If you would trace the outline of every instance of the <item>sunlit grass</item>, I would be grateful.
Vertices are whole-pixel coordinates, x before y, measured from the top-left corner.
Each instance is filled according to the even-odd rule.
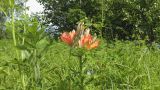
[[[123,42],[117,41],[111,44],[102,41],[99,47],[93,50],[87,54],[87,61],[84,70],[86,73],[85,80],[86,78],[85,88],[88,90],[103,90],[110,89],[114,90],[119,89],[138,89],[142,90],[146,89],[152,90],[156,90],[160,89],[160,55],[160,50],[155,46],[149,48],[142,42],[127,42],[129,41]],[[62,42],[54,41],[48,50],[39,60],[40,77],[39,82],[35,85],[34,81],[32,81],[34,71],[30,64],[30,61],[25,60],[21,62],[17,62],[15,54],[14,47],[12,44],[11,40],[1,40],[0,43],[0,89],[5,90],[20,90],[24,89],[29,90],[40,90],[38,89],[47,90],[68,90],[72,88],[72,90],[78,90],[78,86],[76,86],[78,82],[76,81],[76,77],[73,77],[77,74],[70,71],[77,69],[78,62],[77,58],[73,56],[69,57],[70,48]],[[20,78],[18,63],[21,67],[21,74],[22,78]]]

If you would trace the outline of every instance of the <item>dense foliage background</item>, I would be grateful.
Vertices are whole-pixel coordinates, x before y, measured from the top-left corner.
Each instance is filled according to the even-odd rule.
[[[93,30],[94,32],[98,32],[101,36],[100,32],[104,33],[103,34],[103,37],[105,37],[112,40],[116,38],[126,40],[144,39],[150,42],[157,41],[159,41],[159,37],[160,11],[160,1],[158,0],[37,0],[44,5],[45,9],[44,13],[46,22],[44,23],[51,23],[58,26],[60,30],[64,31],[67,30],[71,30],[75,27],[75,23],[81,20],[83,20],[87,22],[92,24]]]

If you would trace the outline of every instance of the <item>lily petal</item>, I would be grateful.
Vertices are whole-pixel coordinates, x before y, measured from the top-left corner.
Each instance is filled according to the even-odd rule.
[[[61,40],[69,45],[72,45],[73,44],[73,40],[76,34],[75,30],[72,31],[68,33],[66,32],[62,33],[61,37],[60,35]]]

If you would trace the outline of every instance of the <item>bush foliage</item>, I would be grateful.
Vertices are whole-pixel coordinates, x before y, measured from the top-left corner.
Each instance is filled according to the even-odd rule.
[[[74,24],[75,23],[82,19],[86,18],[92,23],[93,29],[94,30],[98,30],[103,33],[103,37],[107,37],[109,39],[115,39],[115,38],[127,40],[131,40],[144,39],[148,41],[148,42],[159,41],[159,34],[160,14],[160,1],[158,0],[59,0],[61,1],[53,0],[37,0],[44,5],[45,9],[44,14],[45,12],[45,18],[47,22],[45,23],[53,23],[53,25],[58,25],[59,29],[64,31],[66,30],[70,30],[75,27]]]

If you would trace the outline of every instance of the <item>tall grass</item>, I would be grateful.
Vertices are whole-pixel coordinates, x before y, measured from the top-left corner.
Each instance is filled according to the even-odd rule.
[[[101,42],[100,47],[87,53],[86,59],[87,59],[86,63],[83,69],[84,73],[86,73],[84,76],[84,84],[86,90],[104,90],[109,89],[113,90],[120,89],[134,89],[145,90],[143,89],[152,90],[156,90],[160,89],[160,80],[159,76],[160,72],[159,70],[160,66],[160,55],[159,57],[160,51],[155,44],[152,48],[148,48],[143,42],[135,41],[137,42],[128,42],[130,41],[123,42],[117,41],[114,43],[107,43]],[[77,72],[73,71],[78,69],[78,58],[71,56],[69,59],[69,51],[70,53],[69,47],[57,41],[53,41],[52,45],[49,48],[43,55],[41,58],[37,58],[39,64],[38,68],[39,68],[40,77],[37,79],[39,80],[36,85],[33,78],[34,77],[34,70],[31,64],[32,61],[27,61],[30,59],[27,59],[21,62],[21,66],[23,75],[23,84],[26,90],[40,90],[38,89],[45,90],[79,90],[77,76],[76,78]],[[10,40],[1,40],[0,43],[0,89],[5,90],[11,89],[12,90],[18,90],[25,89],[21,87],[22,83],[20,76],[18,70],[18,65],[15,59],[15,53],[12,45]]]

